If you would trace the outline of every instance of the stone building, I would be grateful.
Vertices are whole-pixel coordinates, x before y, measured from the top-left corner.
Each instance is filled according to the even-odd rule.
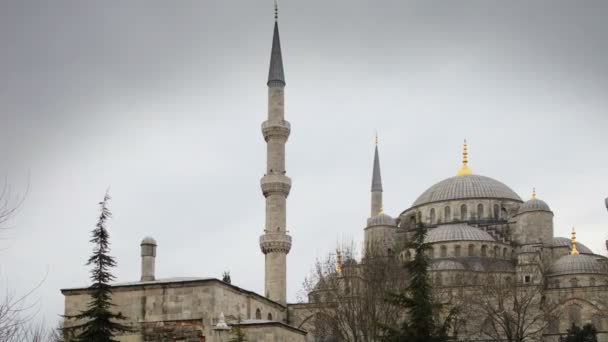
[[[383,211],[383,192],[378,147],[376,143],[372,175],[370,216],[364,229],[365,245],[375,244],[404,261],[412,257],[407,250],[399,250],[396,240],[411,239],[416,224],[424,224],[429,230],[425,241],[430,245],[431,277],[434,288],[441,289],[473,288],[491,274],[520,283],[541,287],[545,300],[559,306],[561,312],[543,332],[545,340],[554,341],[572,324],[593,323],[600,332],[600,341],[608,341],[608,282],[607,259],[572,239],[554,236],[553,213],[548,204],[533,194],[531,199],[525,201],[509,187],[497,180],[473,173],[468,164],[468,153],[465,141],[462,169],[456,175],[434,184],[425,191],[407,208],[393,218]],[[292,183],[285,170],[285,146],[291,130],[290,123],[285,120],[284,105],[285,80],[277,20],[275,16],[268,82],[268,119],[262,123],[262,134],[267,146],[267,169],[260,183],[266,206],[266,222],[259,244],[265,259],[265,289],[263,294],[254,293],[214,278],[183,278],[155,279],[156,240],[146,237],[141,243],[142,271],[139,281],[113,284],[113,300],[116,309],[127,316],[134,331],[118,338],[122,341],[188,341],[224,342],[229,339],[231,329],[240,325],[250,341],[287,342],[317,341],[324,337],[305,331],[315,315],[318,302],[288,304],[286,281],[287,259],[292,241],[287,229],[286,202]],[[66,315],[74,315],[84,308],[89,298],[88,288],[63,288]],[[469,327],[458,338],[469,340],[488,340],[476,329]],[[64,324],[68,328],[77,323],[68,319]]]

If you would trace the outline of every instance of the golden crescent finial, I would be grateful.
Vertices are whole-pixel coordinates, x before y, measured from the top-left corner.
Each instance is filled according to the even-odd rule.
[[[574,226],[572,229],[572,235],[571,242],[572,246],[571,255],[579,255],[579,253],[576,246],[576,232]]]
[[[534,187],[533,190],[532,195],[532,199],[536,199],[537,197],[536,191]]]
[[[467,176],[472,175],[472,170],[469,168],[468,163],[468,148],[466,139],[464,140],[463,153],[463,163],[462,167],[457,174],[459,176]]]
[[[342,273],[342,254],[340,250],[341,249],[336,249],[337,260],[335,261],[337,262],[336,269],[337,273],[340,274]]]

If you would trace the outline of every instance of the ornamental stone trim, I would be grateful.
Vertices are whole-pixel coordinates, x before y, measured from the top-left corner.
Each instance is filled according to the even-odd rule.
[[[266,121],[262,123],[262,133],[266,142],[267,142],[271,136],[284,138],[285,140],[289,137],[291,129],[290,123],[284,119],[280,121]]]
[[[265,254],[273,252],[278,252],[287,253],[291,250],[292,239],[289,235],[282,233],[271,233],[267,234],[261,235],[259,239],[261,251]]]
[[[282,194],[286,196],[289,194],[291,187],[291,179],[285,175],[275,174],[267,174],[261,178],[260,182],[262,191],[264,196],[267,197],[272,194]]]

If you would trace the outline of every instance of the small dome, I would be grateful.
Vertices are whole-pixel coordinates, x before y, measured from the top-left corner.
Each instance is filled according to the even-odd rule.
[[[552,213],[551,209],[550,208],[547,203],[542,200],[534,198],[527,201],[521,205],[517,214],[518,215],[523,213],[530,212],[542,211]]]
[[[568,247],[571,252],[572,246],[572,244],[570,239],[569,238],[561,237],[554,237],[552,241],[552,247]],[[576,245],[577,247],[578,252],[582,254],[594,254],[588,247],[577,241]]]
[[[424,242],[431,243],[449,241],[490,241],[495,242],[495,239],[488,233],[480,229],[461,223],[456,224],[446,224],[429,230]]]
[[[458,176],[449,178],[439,182],[430,187],[417,198],[411,207],[415,207],[430,203],[437,202],[460,199],[488,198],[505,199],[522,202],[521,198],[511,189],[504,184],[491,178],[479,175],[469,175],[467,176]]]
[[[579,255],[565,255],[552,264],[547,275],[553,276],[557,275],[578,274],[606,274],[606,271],[603,266],[598,260],[602,256],[581,254]]]
[[[465,266],[461,263],[457,261],[449,259],[435,259],[431,261],[430,270],[433,271],[459,270],[465,270]]]
[[[381,213],[377,215],[368,219],[367,221],[367,225],[368,227],[373,226],[396,226],[396,222],[395,219],[388,215],[383,213]]]
[[[147,236],[142,240],[141,245],[157,245],[157,243],[155,239],[149,236]]]

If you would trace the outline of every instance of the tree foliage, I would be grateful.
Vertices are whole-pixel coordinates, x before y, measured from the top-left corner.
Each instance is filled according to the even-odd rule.
[[[402,309],[401,321],[395,326],[384,326],[383,342],[399,342],[403,341],[414,342],[443,342],[448,340],[448,334],[456,309],[450,309],[446,315],[442,315],[443,306],[434,300],[433,294],[428,275],[429,261],[427,254],[428,245],[424,242],[427,231],[423,224],[418,224],[416,228],[411,246],[414,250],[414,258],[406,264],[410,282],[405,291],[389,294],[388,301],[396,305]]]
[[[561,340],[564,342],[597,342],[597,331],[595,327],[591,324],[586,324],[581,328],[572,323],[571,328],[567,332],[567,336]]]
[[[386,300],[386,293],[403,290],[407,282],[404,269],[399,264],[398,260],[391,254],[386,252],[381,244],[365,246],[364,257],[356,262],[356,250],[352,243],[338,248],[340,257],[336,254],[330,254],[323,260],[317,261],[313,272],[304,283],[304,289],[309,299],[310,306],[314,308],[314,315],[308,328],[317,336],[321,336],[328,341],[347,342],[377,342],[382,330],[380,324],[391,325],[396,324],[399,314],[399,308]],[[339,259],[343,260],[339,266]]]
[[[114,337],[118,334],[130,331],[129,327],[118,322],[127,318],[120,313],[113,313],[111,310],[114,305],[111,302],[112,291],[109,283],[115,278],[109,270],[117,265],[114,258],[109,255],[110,247],[109,238],[109,234],[106,228],[106,222],[111,217],[111,213],[108,208],[109,195],[106,191],[103,201],[99,203],[101,208],[101,212],[96,226],[93,230],[90,242],[94,244],[93,252],[92,256],[88,259],[87,265],[93,265],[90,278],[93,284],[89,287],[91,298],[86,309],[76,315],[68,317],[85,322],[72,328],[76,328],[74,341],[89,342],[115,342]]]

